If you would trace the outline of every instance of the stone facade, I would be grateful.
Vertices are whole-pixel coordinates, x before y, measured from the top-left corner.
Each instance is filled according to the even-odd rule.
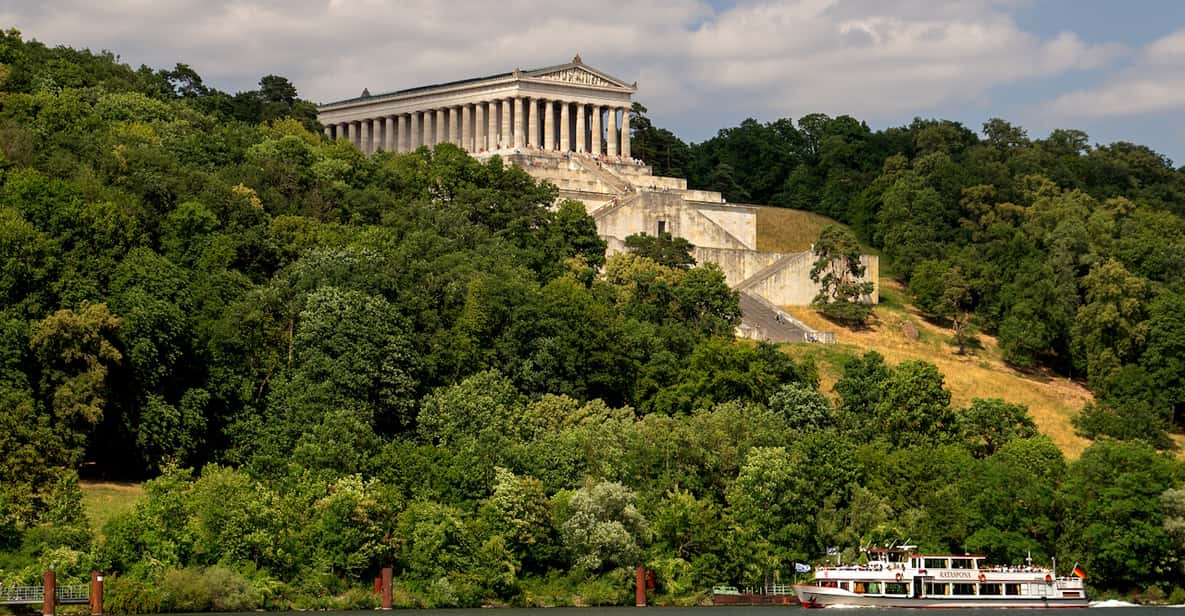
[[[757,251],[757,207],[726,203],[718,192],[688,189],[685,179],[655,176],[649,166],[631,158],[629,112],[635,86],[587,66],[577,56],[567,64],[374,95],[364,91],[363,96],[320,106],[318,115],[328,137],[348,139],[368,154],[381,150],[402,152],[447,141],[483,159],[496,154],[558,187],[561,197],[583,202],[612,253],[624,250],[624,238],[636,233],[669,233],[693,243],[695,260],[719,264],[731,286],[741,291],[745,322],[738,330],[740,334],[780,341],[829,341],[835,339],[792,320],[776,306],[808,305],[819,289],[808,277],[813,259],[809,252],[787,254]],[[876,283],[879,267],[876,256],[865,256],[866,278]],[[876,289],[866,300],[875,303],[879,297]]]

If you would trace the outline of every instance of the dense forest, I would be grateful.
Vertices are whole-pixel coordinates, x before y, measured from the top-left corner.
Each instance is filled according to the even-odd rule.
[[[875,246],[934,319],[965,319],[998,338],[1013,364],[1084,378],[1099,396],[1079,424],[1095,441],[1078,459],[1067,460],[1018,404],[986,398],[957,409],[938,369],[921,361],[888,364],[876,353],[850,357],[833,389],[821,392],[817,368],[772,346],[733,339],[739,303],[718,269],[643,251],[609,257],[585,209],[496,158],[481,163],[453,146],[365,157],[352,144],[323,138],[310,105],[284,77],[265,76],[254,91],[229,94],[207,87],[190,67],[132,69],[109,54],[45,46],[8,30],[0,43],[0,580],[31,581],[52,564],[65,581],[106,570],[108,611],[136,612],[373,606],[369,581],[383,564],[395,566],[400,606],[616,604],[630,599],[630,569],[642,563],[658,572],[660,601],[693,603],[715,584],[759,585],[839,546],[850,560],[862,544],[909,540],[926,550],[982,551],[997,561],[1081,562],[1095,591],[1185,602],[1185,467],[1164,449],[1185,392],[1182,173],[1145,148],[1123,144],[1090,148],[1083,134],[1062,130],[1039,142],[1001,121],[987,124],[987,140],[956,124],[931,120],[875,133],[851,118],[747,123],[691,147],[639,116],[635,148],[646,161],[730,198],[816,210],[844,221]],[[136,509],[92,530],[82,504],[79,476],[147,480]],[[952,303],[943,291],[958,277],[969,291]]]

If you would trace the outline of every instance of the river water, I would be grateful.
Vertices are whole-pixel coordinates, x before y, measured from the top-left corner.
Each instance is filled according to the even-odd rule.
[[[776,616],[778,612],[791,611],[802,612],[796,616],[821,616],[850,610],[843,608],[831,608],[807,611],[797,606],[779,606],[747,607],[732,606],[728,607],[651,607],[645,608],[623,607],[561,608],[495,608],[416,610],[394,610],[393,613],[413,613],[417,616]],[[1011,610],[985,608],[945,609],[929,609],[923,610],[876,608],[850,608],[851,611],[871,612],[879,616],[999,616]],[[1096,616],[1185,616],[1185,606],[1167,607],[1144,607],[1128,605],[1091,607]],[[353,616],[374,615],[374,610],[353,612],[319,612],[320,616]],[[271,614],[282,616],[308,616],[307,612],[276,613]],[[256,611],[235,616],[261,616]],[[1021,610],[1028,614],[1043,610]]]

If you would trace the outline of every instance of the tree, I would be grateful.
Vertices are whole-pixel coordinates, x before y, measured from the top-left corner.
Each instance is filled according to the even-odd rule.
[[[642,257],[648,258],[660,264],[668,267],[686,269],[694,266],[696,262],[691,252],[694,248],[685,238],[674,237],[669,233],[660,233],[656,237],[643,233],[629,235],[625,240],[626,249]]]
[[[884,385],[883,395],[874,408],[878,430],[881,437],[898,446],[920,443],[941,443],[950,440],[956,433],[956,417],[950,409],[950,391],[945,388],[943,376],[933,364],[915,360],[908,360],[894,367]]]
[[[892,370],[885,362],[883,357],[875,351],[868,351],[861,357],[848,359],[843,365],[843,374],[834,386],[834,390],[839,396],[839,424],[846,433],[863,438],[870,438],[876,432],[876,409],[883,397],[885,388]]]
[[[792,429],[803,431],[814,431],[832,427],[835,422],[831,405],[827,398],[815,388],[803,383],[788,383],[783,385],[770,397],[768,405],[771,410],[784,418]]]
[[[1073,335],[1076,363],[1085,368],[1092,383],[1101,383],[1122,365],[1134,361],[1146,340],[1147,331],[1146,312],[1147,282],[1131,274],[1118,261],[1108,260],[1092,268],[1083,281],[1087,300],[1079,310],[1073,326]]]
[[[632,155],[644,161],[651,166],[654,175],[676,177],[686,177],[690,156],[689,146],[669,130],[655,127],[647,115],[648,109],[638,102],[633,102],[631,109],[631,117],[630,122]]]
[[[619,483],[602,481],[578,489],[571,493],[557,495],[553,501],[553,508],[557,513],[557,520],[561,538],[571,564],[578,569],[591,572],[598,572],[617,566],[631,566],[638,562],[642,545],[648,540],[650,531],[648,522],[635,506],[635,493]]]
[[[551,523],[551,505],[544,492],[542,482],[530,476],[519,476],[501,467],[495,469],[495,479],[492,493],[483,506],[486,514],[509,545],[509,549],[517,556],[520,562],[529,561],[534,565],[543,561],[549,556],[549,544],[553,530]]]
[[[1124,590],[1143,588],[1160,577],[1162,571],[1177,570],[1181,557],[1174,552],[1172,540],[1164,526],[1164,513],[1160,503],[1162,494],[1178,482],[1179,465],[1147,444],[1101,440],[1091,444],[1077,461],[1070,465],[1068,475],[1058,494],[1065,504],[1062,559],[1079,560],[1099,586]]]
[[[1025,405],[1010,403],[1000,399],[986,399],[974,398],[969,406],[957,412],[957,421],[960,437],[971,452],[979,458],[990,456],[1012,440],[1029,438],[1037,435],[1036,427]]]
[[[70,467],[80,463],[88,434],[101,420],[106,406],[109,388],[107,377],[110,367],[120,362],[124,357],[113,342],[121,324],[120,319],[111,313],[105,304],[86,304],[78,311],[60,310],[37,323],[30,339],[30,348],[41,367],[40,393],[44,404],[52,411],[54,423],[64,436],[64,442],[70,454]]]
[[[865,269],[862,263],[859,243],[851,232],[844,228],[834,225],[827,225],[822,228],[812,249],[815,259],[810,274],[810,279],[821,287],[811,304],[830,318],[852,324],[864,322],[873,310],[866,299],[874,290],[874,282],[863,280]]]
[[[952,322],[959,355],[964,354],[966,344],[970,335],[970,319],[974,308],[972,288],[957,265],[949,269],[942,278],[943,288],[941,303],[943,313],[949,316]]]

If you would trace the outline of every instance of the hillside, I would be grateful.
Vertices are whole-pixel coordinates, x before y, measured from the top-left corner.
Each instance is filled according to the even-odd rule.
[[[913,359],[931,362],[943,373],[955,407],[964,407],[974,398],[998,398],[1027,405],[1040,431],[1050,437],[1068,458],[1077,458],[1090,442],[1076,434],[1070,421],[1093,396],[1079,383],[1041,371],[1021,372],[1004,362],[994,337],[980,334],[978,346],[964,355],[957,354],[951,331],[929,321],[910,303],[908,292],[892,278],[882,276],[880,280],[881,302],[874,311],[874,317],[865,328],[855,330],[836,326],[808,307],[786,306],[787,311],[814,328],[837,333],[838,345],[833,348],[792,345],[786,347],[795,358],[813,357],[821,371],[821,389],[828,393],[841,373],[841,364],[845,359],[871,350],[880,353],[891,364]],[[758,244],[760,249],[781,252],[807,251],[821,227],[837,222],[814,212],[763,206],[758,212]]]

